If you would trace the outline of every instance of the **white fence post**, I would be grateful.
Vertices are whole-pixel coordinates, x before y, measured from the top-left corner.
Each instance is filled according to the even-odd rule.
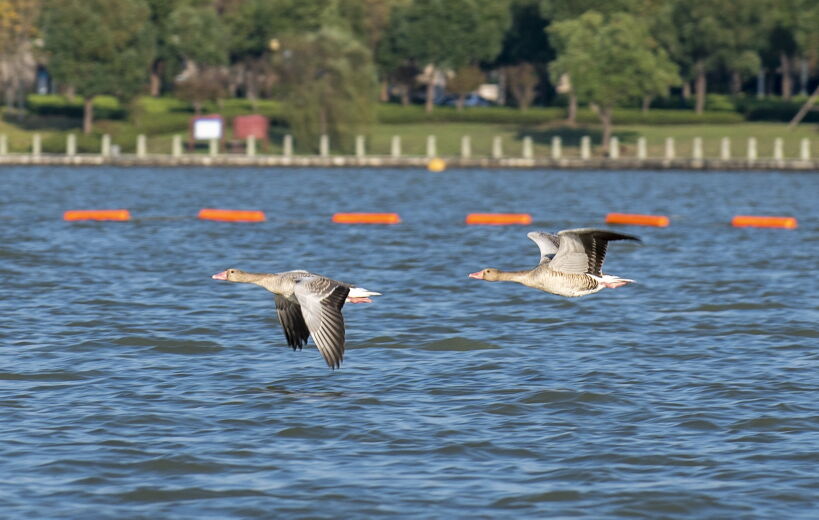
[[[665,141],[665,160],[673,160],[675,157],[675,142],[673,137],[667,137]]]
[[[533,144],[531,136],[526,136],[523,138],[522,149],[522,155],[524,159],[532,159],[534,154],[533,153]]]
[[[428,158],[433,158],[437,156],[437,150],[436,135],[427,135],[427,141],[426,152]]]
[[[580,146],[581,159],[586,160],[591,159],[591,140],[589,136],[583,136],[581,139],[581,148]]]
[[[720,160],[731,160],[731,141],[729,137],[724,137],[721,139],[720,152]]]
[[[467,135],[463,135],[461,139],[461,158],[467,159],[471,157],[471,137]]]
[[[391,150],[390,152],[392,157],[400,157],[402,152],[401,151],[401,138],[397,135],[393,135],[391,141]]]
[[[562,141],[561,137],[557,136],[553,136],[551,142],[551,155],[552,159],[557,160],[561,159],[562,155]]]

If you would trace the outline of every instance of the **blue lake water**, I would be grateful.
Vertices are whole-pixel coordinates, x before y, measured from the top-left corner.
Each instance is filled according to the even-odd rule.
[[[816,518],[819,512],[819,321],[816,277],[819,254],[819,176],[814,173],[506,171],[449,171],[435,175],[421,170],[5,168],[0,172],[0,396],[0,517],[7,518],[676,518]],[[643,244],[611,243],[604,270],[639,283],[578,299],[565,299],[516,285],[469,280],[465,275],[485,267],[520,269],[536,265],[539,254],[525,232],[602,225],[610,211],[666,214],[672,222],[669,228],[617,228],[643,237]],[[342,369],[330,372],[313,346],[293,353],[278,326],[271,295],[258,287],[217,282],[209,276],[228,267],[270,272],[304,268],[384,293],[371,305],[346,305],[347,351]],[[194,217],[203,206],[265,210],[268,222],[247,224],[200,221]],[[394,226],[348,226],[329,223],[335,211],[396,211],[404,222]],[[533,227],[465,227],[467,212],[531,212]],[[789,215],[800,219],[798,230],[734,229],[728,223],[736,214]],[[65,209],[130,208],[131,222],[63,222]]]

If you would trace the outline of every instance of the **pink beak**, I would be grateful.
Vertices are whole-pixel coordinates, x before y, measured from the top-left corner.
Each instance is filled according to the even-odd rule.
[[[223,271],[216,274],[212,275],[212,279],[221,280],[227,280],[227,271]]]
[[[479,279],[483,279],[483,273],[482,271],[478,271],[480,272],[471,273],[467,276],[470,278]]]

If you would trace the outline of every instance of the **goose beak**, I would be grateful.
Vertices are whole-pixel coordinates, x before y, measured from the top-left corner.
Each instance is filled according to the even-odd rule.
[[[480,272],[471,273],[467,276],[470,278],[477,279],[483,279],[483,275],[482,271],[478,271]]]
[[[223,271],[212,275],[212,279],[221,280],[227,280],[227,271]]]

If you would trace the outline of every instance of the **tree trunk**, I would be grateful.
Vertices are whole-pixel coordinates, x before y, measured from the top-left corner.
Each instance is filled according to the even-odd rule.
[[[740,73],[737,71],[733,71],[731,74],[731,93],[734,97],[740,94],[742,86],[742,79]]]
[[[691,94],[691,87],[689,82],[685,81],[682,85],[682,96],[684,100],[688,100],[690,98]]]
[[[701,114],[704,112],[706,91],[707,87],[706,80],[705,66],[702,61],[698,61],[696,65],[697,74],[695,82],[695,91],[696,95],[695,110],[696,114]]]
[[[647,96],[643,96],[642,101],[641,112],[644,113],[648,113],[650,108],[651,103],[653,99],[652,96],[645,95]]]
[[[161,61],[159,60],[155,60],[151,67],[150,74],[149,92],[151,97],[159,97],[161,93],[161,77],[160,79]]]
[[[327,115],[325,107],[321,106],[319,110],[319,131],[320,135],[326,135],[328,132],[328,126]]]
[[[577,108],[577,96],[572,90],[569,94],[569,98],[567,118],[567,124],[571,126],[576,126]]]
[[[602,142],[601,144],[605,153],[609,153],[608,152],[612,131],[612,112],[613,110],[611,106],[601,106],[603,107],[598,107],[596,111],[600,119],[603,126]]]
[[[456,103],[456,109],[458,112],[462,111],[464,106],[465,100],[465,94],[459,94]]]
[[[89,134],[93,131],[94,109],[93,102],[94,96],[87,96],[84,98],[83,123],[83,134]]]
[[[379,98],[379,102],[389,102],[389,92],[388,83],[385,79],[380,81]]]
[[[782,77],[781,82],[781,95],[784,100],[790,100],[792,96],[792,81],[791,60],[784,52],[780,54],[780,60]]]
[[[435,74],[436,70],[435,67],[431,67],[426,90],[425,112],[430,113],[433,111],[434,104],[435,86]]]
[[[410,85],[405,84],[401,86],[401,95],[400,97],[402,106],[410,106]]]
[[[819,99],[819,85],[817,87],[808,99],[800,109],[799,111],[790,122],[788,127],[792,130],[797,125],[798,125],[810,109]]]

